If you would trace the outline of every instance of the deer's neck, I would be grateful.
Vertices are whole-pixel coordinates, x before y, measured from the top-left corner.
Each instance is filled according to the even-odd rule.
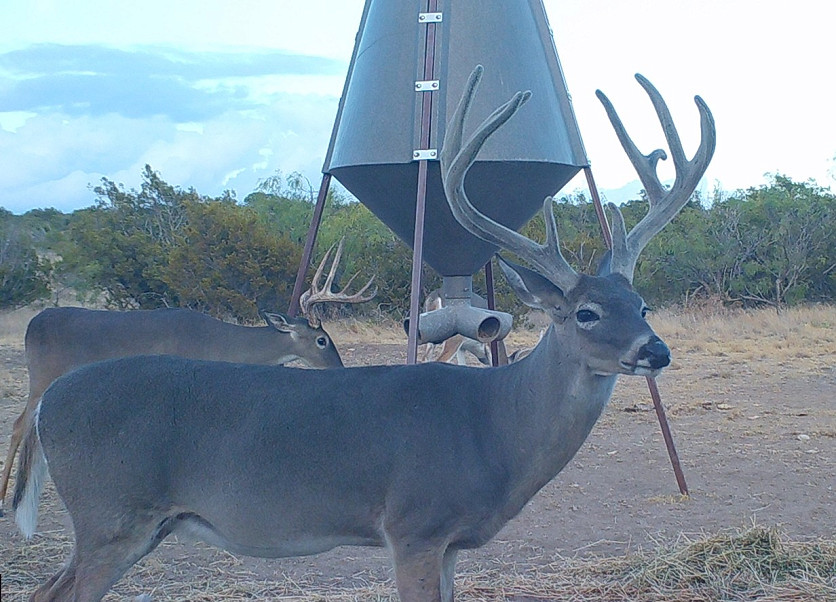
[[[507,398],[503,420],[513,423],[507,431],[511,434],[507,444],[516,483],[511,495],[511,504],[521,506],[564,467],[580,448],[609,400],[617,377],[595,375],[587,366],[573,341],[562,339],[552,326],[529,357],[508,367],[509,377],[503,394]]]
[[[211,341],[201,353],[208,359],[254,364],[280,364],[289,362],[299,358],[297,351],[297,345],[289,335],[282,335],[269,326],[263,326],[243,327],[224,322],[218,324],[216,329],[212,332],[207,334],[207,338]]]

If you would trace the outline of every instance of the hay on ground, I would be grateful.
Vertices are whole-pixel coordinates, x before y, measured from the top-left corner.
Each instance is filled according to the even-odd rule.
[[[456,577],[457,601],[569,602],[706,602],[729,601],[788,602],[823,602],[836,600],[836,541],[789,542],[775,529],[756,526],[741,530],[692,538],[682,536],[673,543],[657,545],[655,549],[625,556],[577,559],[556,558],[539,565],[511,563],[499,558],[487,564],[471,565]],[[250,573],[239,558],[218,550],[214,561],[204,566],[189,561],[165,566],[151,555],[131,571],[106,599],[115,600],[147,591],[155,601],[180,600],[199,602],[243,600],[275,600],[301,602],[344,602],[365,601],[394,602],[397,598],[393,583],[355,575],[350,586],[342,582],[291,581],[281,576],[267,581]],[[8,559],[3,576],[3,594],[11,599],[26,599],[34,585],[49,577],[42,558],[70,551],[68,538],[47,536],[36,545],[26,543],[14,559]]]

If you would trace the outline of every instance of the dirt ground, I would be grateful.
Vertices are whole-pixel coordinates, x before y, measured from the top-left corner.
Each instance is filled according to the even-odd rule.
[[[605,413],[574,460],[525,507],[488,546],[460,554],[459,573],[476,573],[489,567],[519,571],[576,556],[621,555],[671,542],[682,536],[760,525],[775,526],[793,540],[836,539],[836,308],[824,308],[804,313],[704,319],[685,316],[661,317],[655,327],[674,350],[675,360],[658,381],[690,494],[680,495],[644,379],[621,377]],[[273,560],[237,558],[199,543],[174,541],[163,545],[130,573],[117,589],[120,595],[152,592],[155,600],[273,599],[353,599],[353,593],[380,586],[385,597],[393,592],[387,553],[379,549],[341,548],[315,557]],[[17,599],[58,570],[72,543],[69,521],[50,487],[42,500],[39,535],[28,543],[18,534],[10,514],[0,520],[0,566],[4,601]],[[347,365],[402,363],[405,358],[405,343],[394,330],[356,326],[332,329]],[[13,420],[24,406],[27,384],[21,332],[0,338],[0,441],[4,456]],[[535,330],[510,341],[509,350],[537,341]],[[300,593],[308,590],[321,592],[312,598]],[[528,595],[537,598],[536,585]]]

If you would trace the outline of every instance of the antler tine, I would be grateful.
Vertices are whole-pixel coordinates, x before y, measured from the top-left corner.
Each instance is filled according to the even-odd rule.
[[[705,172],[714,152],[716,144],[716,131],[713,117],[707,105],[700,96],[695,97],[701,120],[701,142],[693,158],[689,161],[686,157],[676,128],[667,105],[655,87],[643,76],[636,74],[636,79],[648,94],[662,126],[673,160],[676,174],[673,186],[666,190],[657,176],[657,164],[659,159],[668,159],[664,150],[658,148],[647,155],[642,155],[627,133],[611,102],[599,89],[596,94],[604,107],[621,144],[638,174],[647,194],[650,207],[644,218],[627,235],[622,214],[615,205],[609,204],[613,219],[613,237],[612,272],[619,273],[632,282],[635,266],[639,255],[648,242],[671,221],[687,202]]]
[[[445,166],[451,166],[456,156],[460,152],[462,143],[464,122],[476,90],[480,82],[484,68],[478,64],[471,73],[466,84],[463,94],[449,122],[446,130],[440,155],[440,161],[442,168],[442,173],[446,174]]]
[[[323,301],[330,301],[348,303],[358,303],[371,300],[377,294],[377,286],[374,290],[368,297],[363,297],[363,293],[371,286],[375,278],[374,274],[370,279],[358,292],[352,295],[347,295],[345,292],[350,286],[359,274],[358,272],[351,276],[341,292],[337,293],[333,293],[331,289],[338,265],[341,260],[344,244],[344,237],[342,237],[337,248],[331,268],[323,290]]]
[[[342,237],[339,242],[337,248],[333,261],[324,285],[320,290],[324,293],[330,293],[334,278],[335,278],[337,268],[341,259],[344,245],[344,237]],[[321,268],[324,261],[320,265],[320,269],[317,274],[321,274]],[[317,278],[315,282],[319,282]]]
[[[302,294],[299,301],[301,312],[311,320],[312,316],[310,309],[317,301],[315,297],[322,291],[316,289],[326,263],[335,245],[332,245],[325,254],[319,264],[312,280],[311,287]]]
[[[462,137],[464,122],[483,72],[482,66],[477,66],[471,74],[464,93],[448,125],[440,158],[445,192],[451,211],[458,222],[467,230],[479,238],[514,253],[541,271],[543,275],[561,287],[572,288],[577,281],[578,275],[564,259],[559,248],[559,240],[550,197],[545,200],[543,208],[547,231],[546,245],[541,245],[480,213],[469,200],[464,189],[465,177],[487,139],[511,118],[530,98],[531,92],[518,92],[507,102],[495,110],[476,130],[466,144],[462,148]]]
[[[375,279],[374,274],[367,283],[355,294],[341,300],[347,303],[357,303],[369,301],[375,297],[378,291],[377,285],[374,289],[368,296],[362,296],[369,288],[373,283]],[[349,284],[359,273],[358,271],[349,281]]]
[[[333,293],[329,292],[329,297],[324,300],[347,303],[357,303],[371,300],[377,294],[377,286],[368,297],[363,297],[363,293],[372,285],[375,279],[374,274],[370,279],[360,290],[352,295],[347,295],[344,291],[348,289],[359,274],[359,271],[351,276],[341,292],[337,293]]]
[[[336,293],[331,290],[338,266],[342,256],[344,241],[344,237],[336,244],[331,246],[322,259],[315,273],[311,286],[300,298],[300,306],[302,313],[312,319],[310,310],[314,304],[326,302],[357,303],[371,300],[377,294],[377,286],[369,296],[363,296],[375,280],[375,275],[355,294],[349,295],[345,292],[359,273],[354,274],[341,292]],[[337,247],[328,275],[323,286],[318,287],[326,264],[335,246]]]

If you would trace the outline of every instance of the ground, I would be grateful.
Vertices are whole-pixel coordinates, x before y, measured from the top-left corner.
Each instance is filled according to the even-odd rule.
[[[690,495],[680,495],[644,378],[621,378],[605,413],[574,460],[525,507],[486,547],[460,554],[459,573],[465,576],[496,569],[526,573],[573,556],[621,555],[671,542],[678,538],[756,525],[774,526],[794,541],[836,537],[836,308],[819,308],[796,312],[695,316],[688,314],[660,316],[653,325],[674,350],[675,360],[658,381]],[[270,560],[236,558],[197,542],[168,542],[137,566],[118,586],[119,595],[152,592],[155,600],[277,599],[359,599],[372,592],[385,598],[392,594],[390,563],[384,550],[344,547],[310,558]],[[32,542],[21,539],[8,512],[0,521],[0,571],[4,600],[20,599],[59,568],[72,543],[69,521],[51,487],[42,501],[39,534]],[[396,329],[342,324],[331,327],[347,365],[404,362],[405,345]],[[0,340],[0,441],[4,455],[12,423],[24,405],[27,385],[21,330],[12,328]],[[509,349],[536,342],[536,329],[511,339]],[[534,581],[527,592],[511,599],[548,599]]]

